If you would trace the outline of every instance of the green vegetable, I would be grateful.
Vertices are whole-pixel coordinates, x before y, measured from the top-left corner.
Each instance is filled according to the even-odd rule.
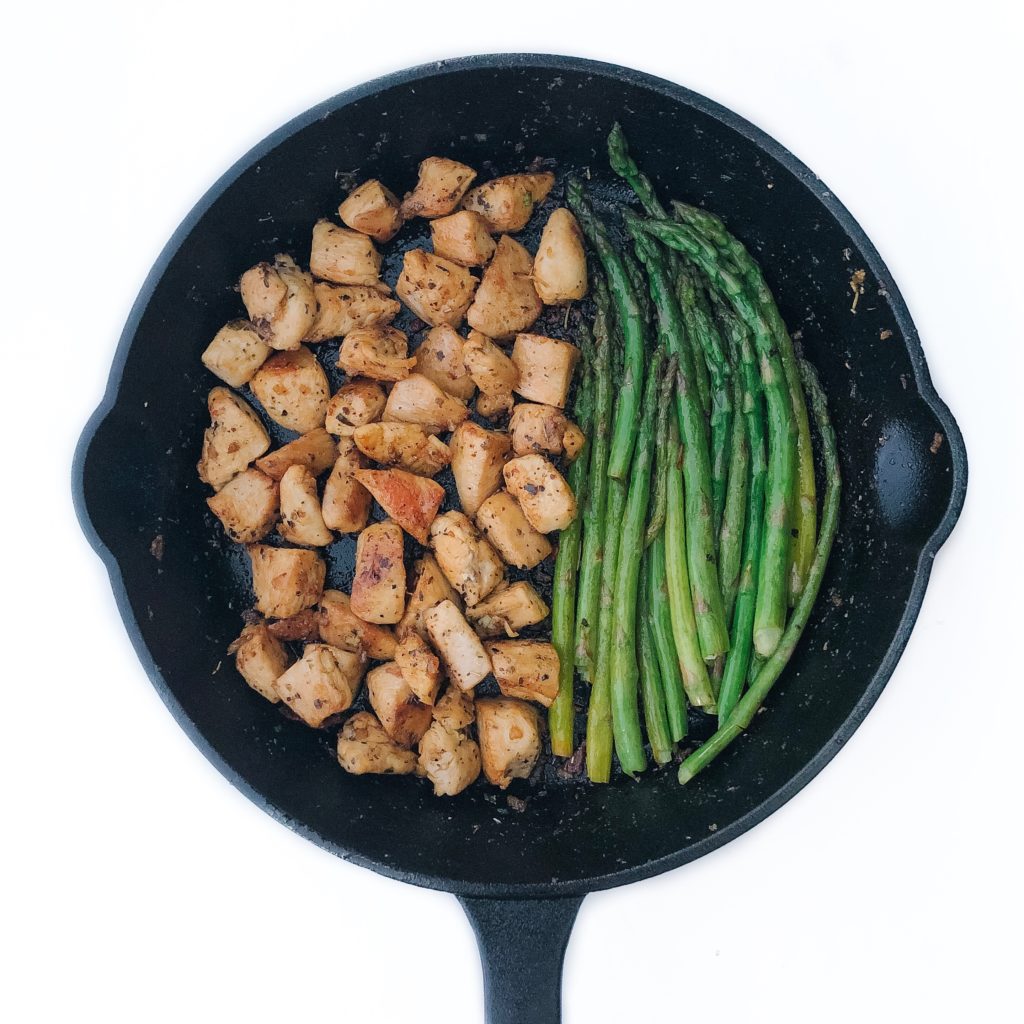
[[[649,604],[651,552],[648,548],[643,557],[638,598],[638,617],[637,657],[639,664],[639,674],[645,725],[654,760],[659,764],[668,764],[674,755],[663,689],[663,681],[653,631],[653,626]]]

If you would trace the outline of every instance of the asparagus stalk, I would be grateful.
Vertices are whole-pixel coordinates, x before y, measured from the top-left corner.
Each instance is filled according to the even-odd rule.
[[[644,530],[650,499],[657,413],[656,397],[661,380],[661,371],[664,361],[663,351],[659,348],[652,355],[643,394],[642,414],[631,471],[625,512],[621,525],[621,534],[611,618],[612,647],[609,662],[611,677],[613,734],[616,754],[623,770],[631,776],[645,769],[646,763],[637,704],[639,676],[637,660],[637,599]]]
[[[717,757],[751,722],[792,655],[805,629],[820,589],[838,526],[841,492],[841,482],[835,434],[828,413],[826,398],[813,368],[801,359],[798,366],[803,385],[809,397],[820,437],[825,466],[826,486],[820,530],[806,583],[795,605],[781,641],[771,656],[767,658],[748,690],[716,733],[681,764],[679,771],[679,782],[685,784]]]
[[[676,296],[683,317],[684,343],[691,349],[694,372],[694,389],[698,396],[705,419],[709,419],[712,410],[711,385],[707,363],[700,345],[695,335],[695,326],[687,321],[685,311],[690,307],[689,302],[691,274],[690,268],[684,266],[675,275]],[[678,256],[676,250],[668,250],[674,256]]]
[[[669,214],[658,198],[648,177],[640,169],[629,153],[628,145],[621,125],[617,121],[613,126],[607,140],[609,159],[612,170],[626,181],[637,196],[645,210],[651,216],[665,220]]]
[[[638,624],[637,655],[645,725],[654,760],[659,764],[668,764],[673,755],[673,748],[663,686],[663,681],[657,652],[649,603],[651,552],[649,548],[643,556],[638,598]]]
[[[726,622],[731,622],[740,578],[745,514],[747,501],[749,468],[749,448],[746,429],[742,415],[743,389],[738,380],[733,382],[733,400],[737,412],[733,418],[727,486],[722,521],[719,533],[719,576]]]
[[[672,396],[678,365],[676,356],[670,356],[666,362],[662,375],[662,382],[658,391],[656,434],[656,472],[654,490],[651,505],[651,513],[643,545],[648,548],[664,527],[667,498],[667,475],[670,456],[669,451],[669,419],[672,407]]]
[[[648,550],[650,564],[648,606],[654,644],[658,660],[671,740],[677,743],[686,737],[688,728],[686,695],[675,643],[666,570],[666,530],[657,535]],[[703,663],[698,656],[699,667],[703,669]]]
[[[669,246],[685,253],[697,264],[752,332],[760,367],[768,418],[769,459],[763,544],[758,574],[758,587],[754,631],[754,648],[764,657],[769,657],[778,645],[786,622],[791,515],[793,502],[796,446],[796,429],[791,402],[772,330],[748,291],[746,282],[725,266],[714,246],[686,225],[674,222],[650,220],[642,223],[646,230]]]
[[[585,197],[579,179],[571,178],[567,185],[567,202],[603,266],[623,337],[624,363],[622,378],[618,383],[618,397],[614,415],[608,472],[613,479],[622,480],[627,476],[636,439],[636,427],[643,383],[645,339],[645,318],[631,276],[631,269],[614,248],[605,227],[595,214]]]

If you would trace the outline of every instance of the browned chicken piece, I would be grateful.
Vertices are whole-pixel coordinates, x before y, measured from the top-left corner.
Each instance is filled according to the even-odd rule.
[[[392,740],[404,747],[412,747],[417,743],[430,726],[432,719],[431,708],[418,701],[395,662],[386,662],[367,673],[367,689],[370,703],[381,724]]]
[[[456,209],[477,174],[472,168],[451,159],[440,157],[428,157],[420,163],[418,181],[414,190],[406,195],[401,206],[401,213],[406,220],[415,217],[434,218],[449,214]]]
[[[506,354],[489,338],[473,329],[463,345],[463,362],[482,395],[492,397],[507,396],[511,399],[511,393],[518,383],[518,370]]]
[[[338,284],[372,286],[378,283],[381,264],[381,256],[368,236],[359,232],[340,227],[325,219],[321,219],[315,225],[313,231],[310,262],[310,270],[315,277]]]
[[[538,452],[553,455],[566,454],[571,458],[577,454],[586,439],[577,426],[570,422],[561,410],[553,406],[524,402],[518,404],[513,411],[509,424],[512,448],[517,456]]]
[[[483,501],[501,486],[503,467],[511,446],[510,436],[505,433],[487,430],[470,421],[458,426],[453,433],[449,443],[452,454],[451,466],[462,508],[468,515],[475,515]]]
[[[357,427],[376,421],[383,414],[387,397],[382,387],[375,381],[363,379],[355,379],[344,384],[328,402],[325,419],[325,427],[329,433],[338,436],[351,435]]]
[[[536,764],[541,751],[540,717],[536,709],[523,701],[507,698],[482,698],[476,701],[477,728],[484,775],[490,783],[505,790],[514,778],[528,778]]]
[[[464,339],[449,325],[439,325],[430,331],[415,353],[416,362],[415,371],[432,381],[443,391],[464,402],[472,398],[476,387],[463,361],[463,351]]]
[[[427,634],[422,618],[424,612],[444,600],[449,600],[461,607],[460,598],[443,573],[432,555],[426,554],[419,561],[416,568],[416,582],[412,593],[407,602],[405,613],[395,629],[395,634],[400,641],[414,633],[426,640]]]
[[[351,437],[340,437],[336,447],[337,457],[324,487],[322,513],[327,527],[342,533],[356,533],[364,528],[368,520],[372,502],[370,494],[357,479],[356,473],[365,466],[365,460]]]
[[[283,701],[309,726],[318,727],[328,718],[349,708],[357,695],[365,666],[361,656],[324,644],[306,644],[302,657],[275,681],[274,688]]]
[[[433,720],[451,731],[461,731],[468,730],[473,724],[475,720],[475,705],[473,692],[461,690],[457,686],[449,685],[445,692],[435,703],[433,710]]]
[[[319,281],[314,283],[314,293],[318,304],[317,317],[303,341],[314,343],[345,336],[354,329],[391,323],[402,307],[398,301],[381,291],[380,284],[373,286],[356,285],[348,286]]]
[[[525,227],[532,214],[534,206],[544,200],[554,185],[555,175],[550,172],[532,174],[517,174],[496,178],[475,188],[467,194],[463,203],[463,208],[477,212],[483,217],[492,233],[517,232]]]
[[[387,465],[396,464],[410,472],[432,477],[451,462],[451,452],[448,445],[416,424],[388,422],[367,424],[356,429],[352,436],[359,449],[371,460]]]
[[[443,674],[438,657],[422,638],[415,632],[411,632],[396,646],[395,661],[410,689],[419,701],[426,705],[433,705],[438,691]]]
[[[546,537],[531,526],[517,500],[502,489],[485,500],[477,514],[476,523],[507,564],[523,569],[532,569],[552,553],[552,546]]]
[[[303,434],[323,426],[331,390],[326,375],[313,353],[306,347],[300,346],[293,351],[279,352],[270,357],[255,374],[250,383],[252,391],[270,417],[283,427]]]
[[[342,222],[352,229],[367,235],[380,243],[387,243],[403,225],[397,197],[377,180],[372,178],[359,186],[339,205],[338,214]]]
[[[244,273],[239,284],[241,298],[250,320],[261,338],[272,348],[280,350],[296,349],[311,328],[316,318],[317,306],[311,275],[302,271],[291,257],[278,253],[272,263],[262,262]]]
[[[218,491],[270,447],[270,438],[255,412],[244,400],[226,388],[217,386],[208,393],[207,403],[211,424],[204,433],[202,452],[197,468],[200,479]]]
[[[352,611],[361,618],[371,623],[392,624],[400,620],[404,611],[406,588],[406,575],[404,563],[404,547],[402,529],[395,523],[386,521],[372,524],[361,532],[357,541],[355,575],[352,586],[350,602]]]
[[[448,676],[452,683],[463,690],[471,690],[483,680],[491,671],[490,661],[478,636],[453,602],[444,601],[425,612],[423,618],[431,642],[444,664]]]
[[[444,488],[431,479],[399,469],[372,470],[364,469],[357,472],[356,477],[395,523],[422,544],[428,543],[430,526],[444,497]]]
[[[520,631],[528,626],[538,624],[548,616],[549,608],[529,582],[521,581],[494,592],[485,600],[467,610],[467,616],[480,636],[489,637],[501,636],[516,637]]]
[[[270,622],[267,627],[272,636],[281,641],[289,641],[318,642],[322,639],[319,630],[319,612],[315,609],[309,608],[287,618]]]
[[[275,480],[280,480],[291,465],[298,464],[306,466],[314,476],[319,476],[334,464],[338,451],[337,444],[322,426],[308,432],[257,460],[256,467]]]
[[[321,640],[334,646],[355,653],[363,653],[369,660],[386,661],[395,658],[396,642],[394,633],[389,627],[364,621],[352,612],[349,595],[337,590],[325,590],[320,601],[318,616],[318,626]]]
[[[579,358],[579,349],[571,343],[534,334],[519,334],[513,346],[512,359],[521,374],[516,390],[526,400],[564,408],[575,365]]]
[[[208,506],[221,522],[228,536],[237,543],[251,543],[262,539],[273,527],[278,515],[279,501],[278,483],[257,469],[249,468],[240,473],[222,487],[218,493],[207,499]]]
[[[352,377],[361,376],[381,381],[392,382],[406,378],[416,361],[414,357],[408,357],[408,340],[405,334],[394,327],[382,325],[373,327],[357,328],[346,335],[340,348],[336,366]]]
[[[551,643],[536,640],[516,639],[490,642],[485,646],[492,660],[493,672],[503,696],[535,701],[547,708],[551,705],[558,693],[559,687],[559,655]]]
[[[450,511],[435,519],[430,529],[430,542],[441,570],[452,585],[460,593],[468,607],[476,604],[494,590],[504,579],[504,565],[494,549],[465,514],[457,511]]]
[[[315,478],[306,466],[292,464],[285,473],[280,482],[280,499],[281,519],[277,529],[280,536],[290,543],[308,546],[324,546],[331,543],[334,538],[324,521]]]
[[[476,403],[476,410],[478,415],[486,419],[494,421],[507,416],[512,412],[515,404],[513,395],[510,391],[493,395],[479,394]]]
[[[435,796],[454,796],[462,792],[479,777],[481,765],[480,751],[477,743],[463,731],[446,729],[440,722],[434,721],[419,743],[419,769],[433,785]]]
[[[234,320],[222,327],[201,356],[204,366],[228,385],[239,388],[248,382],[271,353],[271,347],[262,340],[253,324],[246,320]]]
[[[467,315],[470,326],[489,337],[501,340],[513,338],[516,333],[527,330],[537,320],[543,308],[531,277],[533,261],[528,251],[519,242],[504,234],[499,240],[493,259],[486,268]]]
[[[409,377],[394,384],[388,397],[383,416],[385,421],[416,423],[431,432],[440,432],[453,429],[468,418],[469,412],[465,404],[453,396],[442,391],[433,381],[418,373],[412,373]]]
[[[284,645],[270,633],[265,622],[245,626],[240,636],[231,646],[230,651],[234,651],[236,668],[250,687],[270,702],[277,703],[280,698],[273,684],[288,669],[290,660]]]
[[[576,219],[570,211],[564,208],[558,208],[552,212],[544,228],[534,261],[533,279],[538,295],[547,306],[561,304],[585,298],[588,288],[587,267],[582,232]]]
[[[419,249],[405,252],[402,271],[396,284],[396,291],[400,299],[417,317],[433,327],[445,323],[456,327],[461,323],[472,301],[478,280],[466,269],[455,263]]]
[[[307,549],[271,547],[252,543],[246,549],[251,561],[253,585],[256,611],[268,618],[288,618],[318,603],[322,594],[326,571],[326,565],[316,552]]]
[[[577,516],[577,505],[574,493],[562,475],[548,459],[538,453],[511,459],[503,469],[507,489],[517,499],[527,519],[533,527],[542,534],[566,528]]]
[[[388,774],[405,775],[415,773],[418,759],[416,752],[401,747],[392,740],[374,715],[368,712],[357,712],[346,721],[338,735],[337,746],[337,755],[339,763],[344,770],[352,774]]]
[[[494,253],[495,243],[490,234],[485,220],[477,213],[467,210],[462,211],[431,221],[432,248],[437,255],[463,266],[470,267],[485,265]]]

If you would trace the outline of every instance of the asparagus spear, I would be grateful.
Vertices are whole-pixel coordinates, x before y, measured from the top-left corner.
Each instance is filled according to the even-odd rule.
[[[616,310],[624,344],[624,371],[618,385],[618,400],[615,408],[608,468],[609,476],[622,481],[627,475],[636,438],[636,426],[643,383],[645,339],[645,322],[642,307],[634,288],[630,269],[613,246],[605,227],[594,213],[584,195],[580,180],[573,178],[567,183],[567,200],[585,235],[601,261]]]
[[[658,331],[662,344],[678,359],[680,384],[677,394],[677,411],[683,443],[683,472],[685,477],[687,565],[701,653],[704,659],[710,661],[728,649],[728,631],[726,626],[717,571],[712,515],[710,466],[702,411],[693,390],[693,364],[688,348],[682,343],[681,314],[658,248],[645,234],[642,225],[665,223],[660,221],[644,222],[628,209],[624,215],[638,255],[646,267],[652,299],[658,315]]]
[[[688,323],[685,312],[689,307],[689,284],[691,277],[691,268],[684,266],[675,275],[676,298],[683,316],[684,342],[691,350],[694,370],[694,389],[699,399],[705,419],[710,419],[712,404],[710,379],[706,360],[703,355],[703,351],[695,335],[695,326]],[[670,248],[669,252],[674,256],[680,255]]]
[[[663,692],[669,723],[671,741],[678,742],[686,737],[688,729],[686,694],[675,644],[666,570],[666,530],[657,535],[648,550],[648,556],[650,560],[648,606],[654,643],[659,665]],[[699,665],[703,669],[703,662],[698,658]]]
[[[643,557],[638,598],[638,624],[637,655],[645,725],[654,760],[659,764],[667,764],[673,756],[673,750],[660,666],[654,636],[649,604],[651,552],[648,548]]]
[[[607,140],[610,165],[615,173],[625,179],[640,201],[646,212],[651,216],[665,220],[669,214],[658,198],[648,177],[640,169],[629,153],[627,141],[621,125],[617,122],[613,126]]]
[[[714,246],[686,225],[667,221],[649,220],[641,223],[645,229],[671,247],[683,252],[693,260],[730,304],[751,331],[760,363],[762,385],[767,406],[769,457],[763,544],[759,570],[754,632],[754,648],[764,657],[769,657],[778,645],[786,622],[791,514],[794,488],[796,427],[790,398],[772,330],[747,290],[746,282],[725,266]]]
[[[746,278],[773,333],[785,376],[797,430],[797,476],[798,498],[795,519],[796,534],[792,543],[788,585],[789,604],[793,605],[804,585],[814,553],[817,521],[816,487],[807,408],[801,385],[801,377],[792,341],[759,266],[742,243],[728,231],[720,218],[707,211],[680,203],[673,203],[673,209],[679,218],[699,231],[723,253],[728,255],[739,273]]]
[[[623,770],[631,776],[645,769],[646,761],[638,713],[637,614],[638,583],[643,552],[643,537],[649,504],[657,413],[656,397],[661,380],[664,352],[660,347],[652,355],[644,388],[637,442],[632,465],[624,517],[621,523],[621,534],[613,600],[611,624],[612,642],[609,664],[611,676],[613,733],[616,753]]]
[[[675,356],[670,356],[666,362],[662,375],[663,379],[658,392],[656,435],[656,472],[654,490],[651,505],[652,510],[645,535],[644,546],[649,547],[659,533],[663,530],[666,514],[667,492],[667,474],[669,462],[669,418],[671,411],[675,377],[677,372],[678,364]]]
[[[683,785],[704,768],[736,738],[752,721],[767,695],[791,657],[804,631],[820,589],[838,525],[841,491],[841,482],[835,434],[828,413],[826,398],[813,368],[801,359],[798,366],[803,385],[809,397],[820,437],[825,466],[826,486],[820,530],[806,583],[796,603],[782,639],[774,652],[764,663],[747,692],[715,734],[680,765],[679,780]]]

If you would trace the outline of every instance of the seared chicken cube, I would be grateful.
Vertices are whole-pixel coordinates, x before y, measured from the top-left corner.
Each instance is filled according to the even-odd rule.
[[[440,724],[445,728],[454,732],[469,730],[475,720],[475,704],[473,692],[461,690],[457,686],[449,685],[443,695],[436,701],[432,710],[434,721]]]
[[[271,347],[262,340],[255,326],[246,320],[233,320],[220,329],[202,355],[202,362],[210,371],[230,386],[240,388],[249,381],[271,353]]]
[[[271,419],[286,428],[302,434],[323,426],[331,390],[326,375],[313,353],[306,347],[300,346],[293,351],[279,352],[269,358],[255,374],[250,383],[251,389]]]
[[[460,598],[440,569],[434,557],[428,553],[417,563],[415,587],[407,602],[405,613],[395,629],[395,633],[400,642],[414,633],[426,640],[427,634],[422,618],[424,612],[444,600],[450,600],[460,608]]]
[[[421,543],[427,544],[430,526],[444,497],[444,489],[433,480],[399,469],[372,470],[364,469],[357,472],[356,477],[395,523]]]
[[[323,546],[331,543],[334,538],[324,521],[315,478],[307,467],[300,465],[291,465],[280,481],[280,498],[281,520],[278,526],[279,535],[290,543],[308,546]]]
[[[433,705],[437,694],[443,673],[438,657],[417,632],[410,632],[396,647],[394,660],[407,684],[417,699],[426,705]]]
[[[382,258],[368,235],[340,227],[325,219],[321,219],[314,225],[310,261],[310,270],[315,277],[338,284],[372,286],[378,283]]]
[[[416,360],[408,357],[408,339],[404,333],[391,326],[377,326],[355,329],[346,335],[340,349],[336,365],[351,377],[361,376],[382,381],[397,381],[407,377]]]
[[[503,467],[511,446],[509,434],[487,430],[472,422],[466,422],[455,429],[450,440],[450,446],[452,454],[451,465],[462,509],[469,515],[475,515],[484,500],[501,486]]]
[[[299,437],[257,460],[256,467],[275,480],[280,480],[291,465],[300,464],[306,466],[314,476],[318,476],[333,465],[338,451],[336,443],[323,427],[318,427]]]
[[[218,491],[270,447],[270,438],[256,414],[244,400],[226,388],[217,386],[208,393],[207,404],[212,425],[204,433],[202,452],[197,468],[200,479]]]
[[[532,569],[551,554],[552,546],[546,537],[531,526],[516,499],[502,489],[485,500],[477,514],[476,523],[507,564],[523,569]]]
[[[492,662],[493,672],[504,696],[536,701],[546,707],[551,705],[558,693],[559,687],[559,656],[553,645],[544,641],[519,639],[489,642],[486,647]]]
[[[208,506],[221,522],[228,536],[238,543],[250,543],[262,539],[272,528],[277,518],[279,505],[278,483],[257,469],[249,468],[240,473],[227,483],[218,493],[207,499]]]
[[[527,519],[533,527],[542,534],[566,528],[577,516],[577,505],[574,493],[562,475],[545,457],[538,454],[531,454],[513,459],[506,463],[503,471],[507,488],[518,500]]]
[[[543,201],[554,186],[555,177],[552,172],[533,174],[515,174],[494,179],[475,188],[466,195],[462,208],[477,212],[483,217],[492,233],[517,232],[526,226],[533,211],[534,205]]]
[[[579,357],[579,349],[571,343],[538,335],[519,334],[513,347],[512,358],[520,373],[519,382],[515,390],[524,398],[531,401],[564,408],[574,368]]]
[[[442,391],[433,381],[418,373],[412,373],[409,377],[394,384],[388,397],[383,416],[388,421],[414,423],[423,426],[426,431],[437,432],[451,430],[467,419],[469,413],[465,404],[453,396]]]
[[[477,284],[476,278],[466,269],[450,261],[418,249],[406,251],[403,262],[403,269],[396,284],[396,291],[399,297],[416,316],[433,327],[443,323],[457,326],[461,323],[472,300]]]
[[[319,630],[319,615],[316,609],[308,608],[290,617],[269,622],[267,627],[272,636],[281,641],[319,642],[321,638]]]
[[[370,179],[357,188],[340,204],[338,211],[339,218],[350,228],[367,235],[381,243],[386,243],[397,233],[402,224],[398,198],[376,179]]]
[[[406,195],[401,206],[401,213],[406,220],[415,217],[432,218],[447,215],[456,209],[476,175],[473,169],[456,161],[441,157],[428,157],[419,164],[419,179],[414,190]]]
[[[518,370],[506,354],[490,338],[473,329],[463,346],[463,361],[473,380],[483,395],[491,397],[509,396],[518,383]]]
[[[314,283],[314,292],[318,305],[316,318],[304,340],[311,343],[315,343],[343,336],[358,328],[389,324],[401,310],[400,303],[380,290],[380,285],[374,286],[353,285],[348,287],[319,281]]]
[[[528,402],[518,403],[513,411],[509,424],[512,448],[517,456],[537,452],[555,455],[565,453],[573,458],[584,444],[585,437],[576,425],[570,422],[561,410],[556,407]]]
[[[368,622],[390,624],[398,622],[404,611],[406,588],[403,535],[400,527],[394,522],[373,523],[361,532],[357,541],[355,575],[352,586],[350,603],[353,612]]]
[[[495,244],[488,230],[487,224],[479,214],[468,209],[431,221],[432,250],[439,256],[466,267],[484,266],[494,253]]]
[[[461,595],[467,605],[472,606],[484,598],[500,584],[504,577],[504,565],[494,549],[463,512],[450,511],[435,519],[430,529],[430,542],[441,570],[452,585]]]
[[[503,636],[514,637],[527,626],[538,624],[548,616],[550,610],[529,582],[521,581],[494,592],[485,600],[467,610],[466,614],[480,635],[486,637]]]
[[[558,208],[552,212],[544,228],[534,261],[533,279],[538,295],[546,305],[561,304],[581,299],[587,294],[588,283],[586,260],[582,232],[576,219],[570,211],[564,208]]]
[[[415,773],[418,759],[417,753],[400,746],[393,741],[373,714],[366,712],[357,712],[347,720],[339,733],[337,743],[337,755],[339,763],[344,770],[352,774],[388,774],[405,775]]]
[[[541,752],[540,717],[535,708],[523,701],[507,698],[482,698],[476,701],[477,728],[484,774],[490,783],[505,790],[514,778],[529,778]]]
[[[325,644],[306,644],[302,657],[275,681],[274,688],[282,700],[309,726],[318,727],[328,718],[349,708],[357,695],[364,670],[363,657]]]
[[[434,796],[454,796],[463,791],[479,777],[481,766],[479,745],[464,732],[449,730],[435,720],[419,743],[419,769],[434,786]]]
[[[449,325],[439,325],[431,330],[415,353],[415,371],[429,379],[445,392],[465,402],[473,396],[476,387],[463,361],[464,339]]]
[[[355,653],[363,653],[369,660],[384,661],[394,659],[397,644],[393,631],[388,627],[364,621],[352,611],[349,595],[337,590],[325,590],[319,603],[318,622],[319,635],[323,641],[336,647]]]
[[[452,683],[463,690],[471,690],[483,680],[491,671],[490,661],[480,640],[454,603],[444,601],[425,612],[423,618],[432,644],[445,665],[447,674]]]
[[[363,529],[368,521],[372,500],[370,495],[356,477],[357,472],[365,466],[365,461],[351,437],[341,437],[336,447],[337,457],[324,487],[322,511],[326,527],[344,533],[355,533]]]
[[[273,684],[288,669],[290,660],[287,651],[281,642],[270,633],[265,622],[245,626],[240,636],[228,650],[235,653],[236,668],[250,687],[270,702],[277,703],[280,698]]]
[[[338,436],[352,435],[356,428],[379,419],[385,408],[387,397],[380,385],[375,381],[360,379],[354,379],[342,386],[330,400],[327,407],[325,419],[325,428],[332,434]]]
[[[261,263],[244,273],[239,284],[242,301],[249,317],[260,336],[271,348],[282,350],[296,349],[312,327],[316,317],[317,305],[311,275],[302,271],[288,255],[278,254],[272,263]]]
[[[406,748],[414,746],[428,729],[432,720],[431,708],[419,702],[408,685],[396,662],[386,662],[367,673],[367,690],[371,706],[388,735],[398,744]]]
[[[509,339],[519,332],[527,330],[537,320],[543,308],[531,277],[533,261],[529,253],[520,243],[508,236],[501,236],[493,258],[485,270],[467,315],[471,327],[492,338]]]
[[[389,422],[367,424],[356,429],[352,436],[359,449],[371,460],[385,464],[397,464],[408,471],[427,476],[435,475],[451,462],[451,452],[448,445],[416,424]]]
[[[481,393],[477,399],[475,407],[478,415],[486,419],[494,421],[509,415],[515,406],[514,398],[511,391],[489,395]]]
[[[327,568],[318,554],[307,549],[269,547],[253,543],[246,548],[251,561],[253,588],[256,600],[255,607],[260,614],[270,618],[288,618],[318,603],[322,593]]]

